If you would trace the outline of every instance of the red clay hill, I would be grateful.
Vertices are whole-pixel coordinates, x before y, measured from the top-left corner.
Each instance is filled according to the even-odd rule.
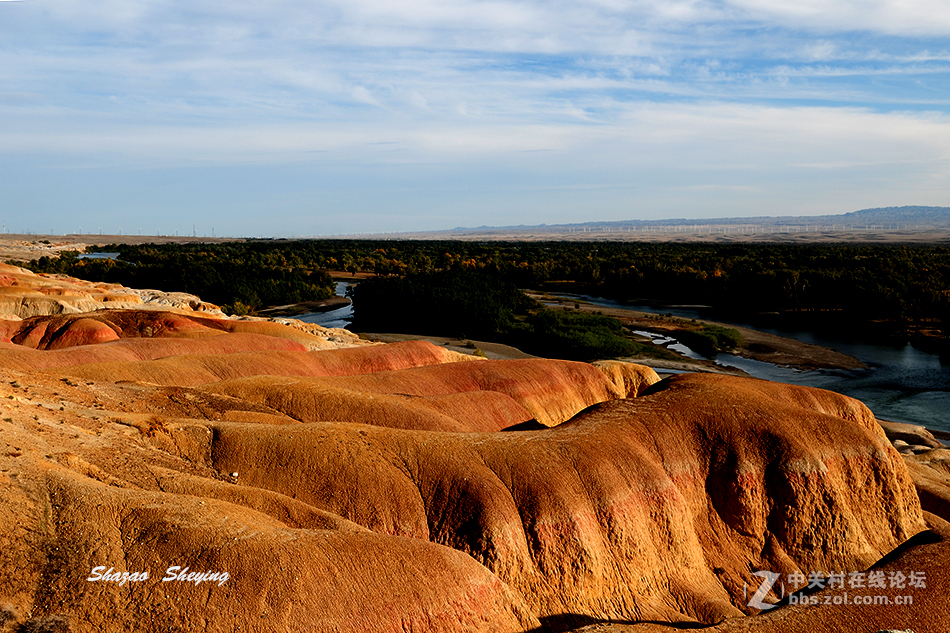
[[[807,631],[950,630],[946,587],[950,505],[946,450],[898,452],[868,409],[855,400],[825,391],[732,377],[685,374],[661,380],[650,368],[619,362],[591,364],[541,359],[506,361],[477,360],[421,341],[372,346],[343,331],[269,320],[230,319],[199,299],[143,301],[158,294],[39,276],[7,266],[0,336],[0,500],[0,631],[247,631],[380,632],[565,631],[588,624],[596,631],[654,631],[713,624],[715,631]],[[919,609],[828,605],[770,606],[781,598],[780,584],[756,597],[763,570],[789,577],[795,573],[865,573],[875,570],[926,576],[928,586],[908,588]]]

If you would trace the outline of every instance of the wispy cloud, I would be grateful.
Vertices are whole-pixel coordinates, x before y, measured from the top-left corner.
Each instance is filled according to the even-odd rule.
[[[941,0],[808,0],[727,0],[729,4],[745,12],[754,19],[829,32],[865,31],[906,36],[946,36],[950,28],[950,6]]]

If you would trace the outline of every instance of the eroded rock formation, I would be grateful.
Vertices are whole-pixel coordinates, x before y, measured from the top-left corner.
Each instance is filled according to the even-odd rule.
[[[190,313],[135,309],[32,317],[2,324],[10,343],[0,343],[0,550],[5,568],[19,571],[0,577],[0,598],[7,627],[60,623],[73,631],[130,630],[283,631],[534,631],[608,620],[717,623],[777,624],[792,609],[752,617],[747,592],[750,570],[864,569],[940,519],[923,513],[910,472],[871,414],[860,402],[828,392],[731,377],[686,374],[662,381],[648,368],[613,362],[597,365],[552,360],[477,361],[422,342],[317,350],[317,339],[340,348],[348,340],[272,322],[231,320]],[[171,567],[218,574],[200,579],[163,581]],[[913,555],[939,557],[941,544]]]

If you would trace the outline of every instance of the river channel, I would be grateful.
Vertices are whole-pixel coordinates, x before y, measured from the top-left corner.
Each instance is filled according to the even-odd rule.
[[[721,365],[736,367],[755,377],[781,382],[829,389],[861,400],[881,419],[922,425],[950,432],[950,366],[941,361],[939,355],[918,350],[911,345],[892,347],[860,341],[837,340],[802,331],[786,331],[753,326],[747,323],[730,323],[833,349],[857,358],[869,368],[865,370],[820,370],[802,371],[727,354],[719,354],[714,360]],[[598,306],[635,311],[668,314],[684,318],[709,318],[696,310],[629,305],[598,297],[569,295]],[[328,327],[346,328],[352,319],[352,306],[346,306],[329,312],[300,315],[300,320]],[[669,344],[674,350],[689,356],[700,357],[680,343],[670,340]],[[343,296],[348,284],[340,281],[337,285],[337,294]],[[654,334],[653,338],[664,338]]]
[[[718,364],[736,367],[757,378],[832,390],[861,400],[881,419],[922,425],[950,432],[950,366],[941,360],[939,355],[920,350],[909,344],[894,347],[859,341],[835,339],[805,331],[771,329],[740,322],[717,321],[757,330],[832,349],[859,359],[869,369],[857,370],[819,370],[803,371],[722,353],[714,359]],[[661,308],[630,305],[598,297],[576,296],[576,298],[598,306],[700,319],[710,317],[697,310],[685,308]],[[689,356],[700,357],[681,344],[673,343],[674,350]]]
[[[299,320],[309,323],[313,323],[324,327],[333,328],[345,328],[351,323],[353,316],[352,303],[343,307],[324,312],[308,313],[293,317]],[[347,282],[336,282],[336,295],[341,296],[345,296],[346,289],[350,284]]]

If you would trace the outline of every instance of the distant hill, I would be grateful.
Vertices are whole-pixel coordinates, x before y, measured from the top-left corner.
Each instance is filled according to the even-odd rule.
[[[828,218],[837,218],[838,222],[845,221],[850,224],[870,223],[875,224],[904,223],[930,227],[950,227],[950,207],[903,206],[901,207],[891,207],[866,209],[844,214],[839,216],[822,216]]]
[[[808,216],[768,216],[694,219],[682,218],[651,220],[596,221],[582,223],[523,225],[497,227],[483,226],[471,228],[461,227],[436,233],[467,233],[543,231],[548,232],[620,230],[650,227],[664,227],[733,226],[737,225],[767,227],[798,226],[806,225],[819,227],[846,226],[855,228],[868,226],[899,225],[903,228],[945,228],[950,227],[950,207],[903,206],[867,209],[836,215]]]

